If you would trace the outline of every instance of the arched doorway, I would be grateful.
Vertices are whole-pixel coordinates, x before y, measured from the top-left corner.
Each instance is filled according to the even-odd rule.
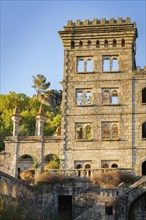
[[[85,176],[90,177],[91,175],[91,171],[90,168],[91,170],[91,165],[90,164],[86,164],[85,167]]]
[[[76,167],[77,170],[78,168],[78,176],[80,177],[81,176],[81,172],[80,169],[82,169],[82,165],[80,164],[79,163]]]
[[[146,175],[146,162],[145,160],[142,164],[142,175]]]
[[[129,210],[128,219],[129,220],[139,220],[137,219],[145,220],[146,218],[146,193],[144,193],[136,199],[131,205]]]

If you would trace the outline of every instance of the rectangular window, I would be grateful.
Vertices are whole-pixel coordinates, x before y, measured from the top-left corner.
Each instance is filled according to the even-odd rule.
[[[117,88],[103,88],[102,91],[102,104],[108,104],[106,105],[110,104],[114,105],[118,104],[118,99],[119,89]]]
[[[92,96],[92,89],[77,89],[76,92],[76,103],[78,106],[85,105],[91,105],[92,103],[93,96],[92,98],[93,94]]]
[[[80,140],[84,139],[89,140],[92,138],[92,128],[91,123],[76,123],[75,130],[76,128],[76,139]]]
[[[77,64],[76,69],[77,73],[92,73],[93,71],[93,58],[91,57],[77,57]]]
[[[101,125],[102,129],[102,139],[105,140],[119,139],[119,123],[115,122],[102,122],[102,127]]]
[[[103,56],[103,72],[115,72],[119,71],[118,62],[118,56]]]

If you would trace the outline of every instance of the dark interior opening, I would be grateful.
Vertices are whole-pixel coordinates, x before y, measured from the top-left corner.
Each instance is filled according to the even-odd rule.
[[[64,195],[66,196],[58,196],[58,213],[59,217],[60,217],[65,220],[72,220],[72,196],[68,196]]]
[[[146,175],[146,162],[145,160],[142,164],[142,175]]]

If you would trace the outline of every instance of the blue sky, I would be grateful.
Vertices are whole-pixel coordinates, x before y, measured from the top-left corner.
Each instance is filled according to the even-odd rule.
[[[7,94],[11,91],[15,91],[17,93],[24,93],[31,97],[35,92],[31,85],[33,84],[33,80],[32,76],[38,74],[43,74],[51,84],[50,89],[61,89],[61,84],[58,82],[62,81],[63,75],[63,48],[61,40],[58,34],[58,30],[63,30],[63,26],[66,25],[68,20],[76,21],[76,19],[82,20],[87,19],[91,20],[94,18],[106,18],[107,20],[113,17],[116,19],[119,17],[125,18],[130,17],[132,22],[136,22],[138,30],[137,48],[136,63],[143,68],[146,64],[146,4],[145,0],[125,1],[109,1],[60,1],[41,1],[35,0],[31,1],[27,0],[23,1],[1,0],[1,58],[0,62],[1,66],[0,73],[0,84],[1,88],[0,92],[3,94]]]

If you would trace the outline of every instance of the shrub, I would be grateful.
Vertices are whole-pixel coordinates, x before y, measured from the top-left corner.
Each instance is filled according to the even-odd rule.
[[[108,188],[113,188],[118,186],[120,182],[120,171],[118,170],[112,170],[110,171],[97,171],[93,176],[91,180],[93,184],[97,186],[97,187]]]
[[[44,171],[48,171],[54,169],[59,169],[59,165],[53,160],[51,161],[46,165],[44,167]]]
[[[138,180],[138,177],[135,176],[135,174],[127,171],[121,171],[120,174],[120,181],[123,182],[128,185],[128,184],[132,184]]]
[[[36,178],[36,182],[37,182],[40,183],[38,182],[47,183],[59,183],[63,182],[64,178],[64,175],[56,173],[50,172],[43,172],[43,173],[38,175]]]

